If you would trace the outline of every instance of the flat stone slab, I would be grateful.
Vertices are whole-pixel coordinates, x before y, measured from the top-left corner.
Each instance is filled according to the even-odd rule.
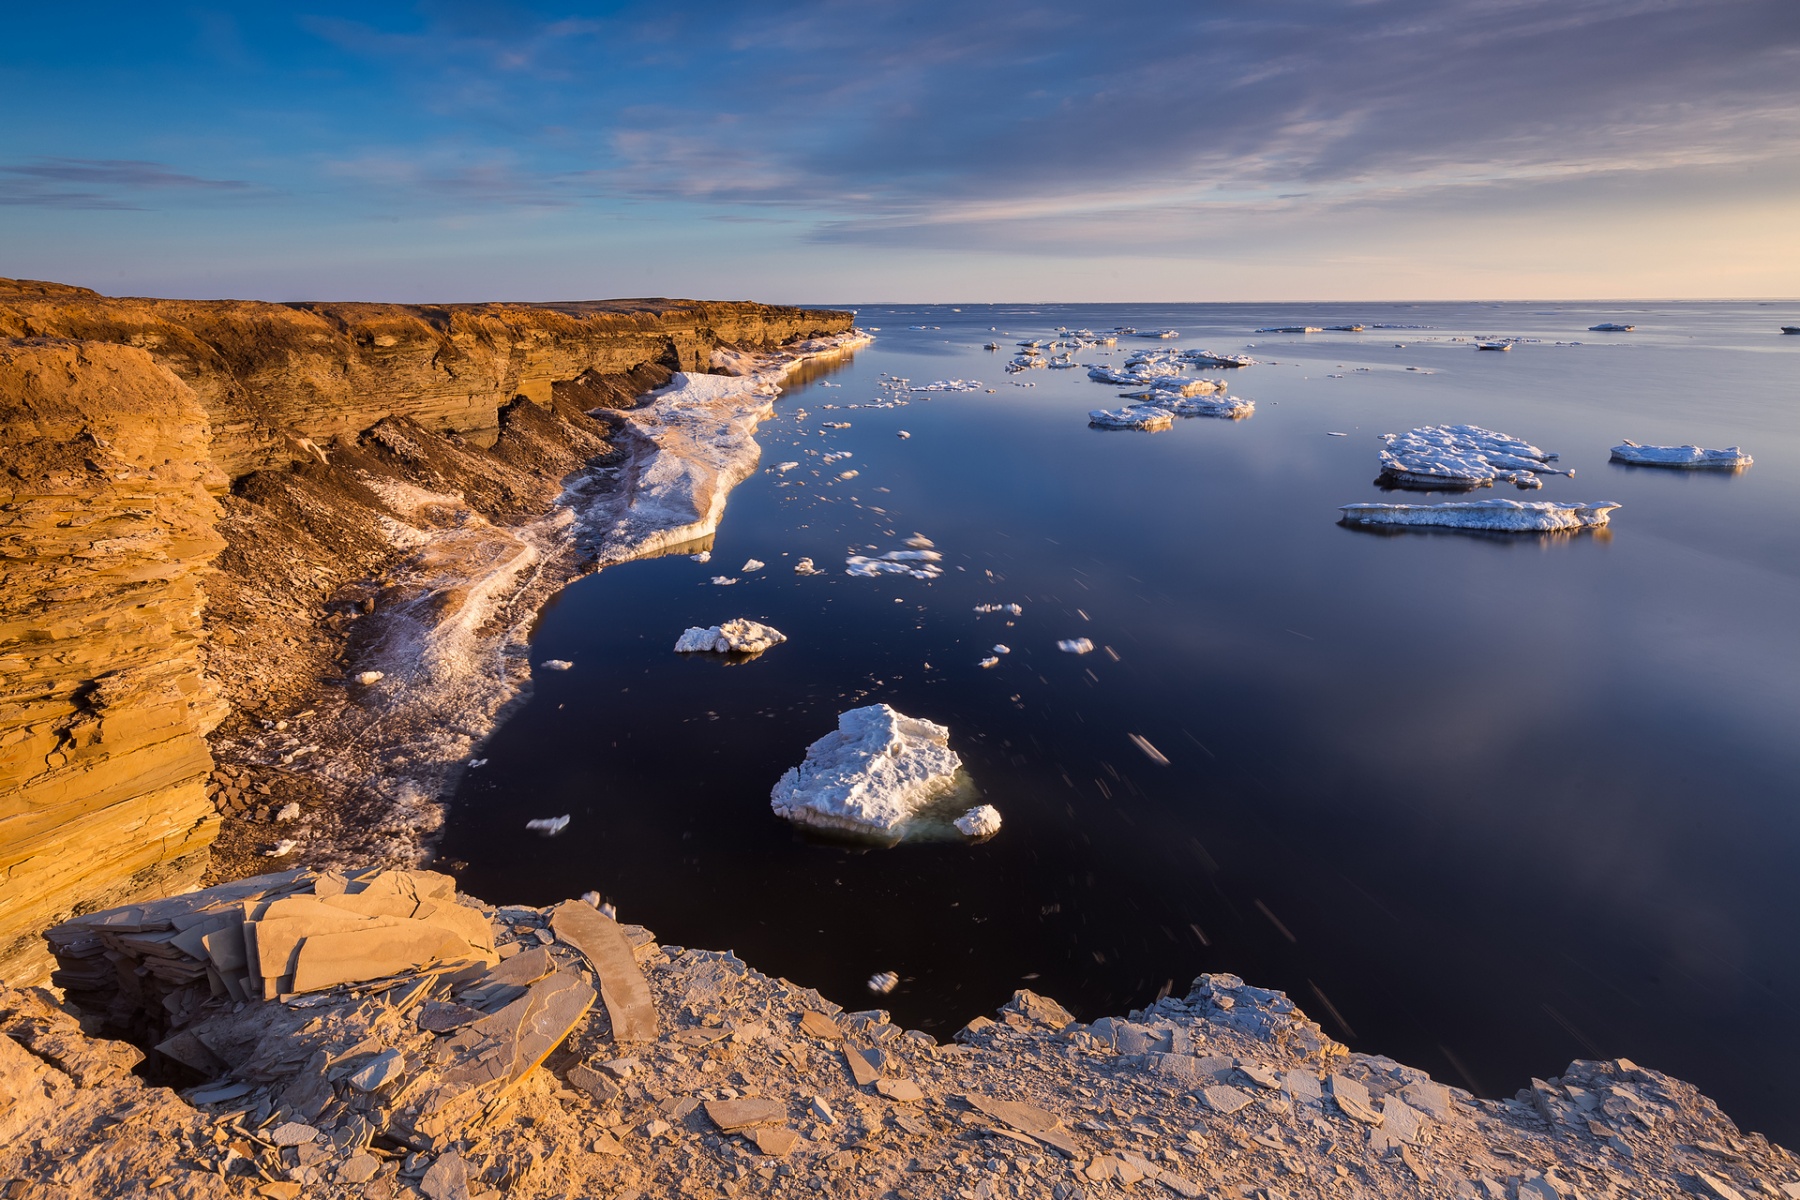
[[[841,1041],[843,1036],[841,1028],[832,1017],[808,1009],[801,1014],[800,1027],[803,1033],[815,1038],[832,1041]]]
[[[551,914],[551,927],[557,938],[581,951],[593,967],[600,982],[600,992],[608,1014],[615,1043],[647,1042],[657,1040],[658,1026],[655,1005],[630,944],[617,923],[583,901],[571,900],[557,906]]]
[[[781,1123],[786,1119],[787,1106],[779,1101],[763,1098],[745,1098],[733,1100],[707,1101],[704,1106],[710,1120],[724,1132],[735,1132],[756,1126]]]

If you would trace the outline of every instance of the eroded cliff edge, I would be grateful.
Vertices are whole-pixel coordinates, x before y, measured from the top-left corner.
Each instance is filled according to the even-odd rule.
[[[268,743],[289,728],[380,745],[385,711],[344,677],[355,650],[433,627],[499,654],[550,592],[591,564],[558,508],[573,489],[590,500],[630,483],[605,410],[627,407],[680,372],[851,329],[851,314],[746,303],[644,300],[535,305],[280,304],[114,298],[59,284],[0,279],[0,717],[0,981],[33,982],[49,968],[37,933],[69,915],[260,869],[292,803],[346,831],[341,850],[358,861],[405,858],[434,827],[430,776],[372,789],[355,769],[321,770],[303,741]],[[448,753],[478,737],[518,681],[502,676],[452,727]]]

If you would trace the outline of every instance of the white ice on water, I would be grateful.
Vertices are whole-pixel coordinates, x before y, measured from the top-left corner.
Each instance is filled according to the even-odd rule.
[[[527,831],[539,833],[547,837],[557,836],[570,823],[571,817],[568,813],[560,816],[551,818],[540,818],[527,821],[526,826]]]
[[[1085,638],[1058,640],[1057,645],[1058,649],[1064,652],[1079,655],[1084,655],[1093,651],[1094,645],[1091,639]]]
[[[1255,407],[1254,401],[1232,396],[1195,396],[1190,398],[1160,399],[1157,404],[1178,416],[1206,416],[1239,419],[1254,415]]]
[[[1404,434],[1383,434],[1385,446],[1380,455],[1383,481],[1401,487],[1470,489],[1490,486],[1498,479],[1528,487],[1538,486],[1537,474],[1574,475],[1573,470],[1561,471],[1545,466],[1559,457],[1517,438],[1470,424],[1418,427]]]
[[[1365,503],[1341,506],[1344,523],[1368,526],[1408,527],[1436,527],[1505,532],[1569,531],[1607,526],[1611,512],[1620,506],[1613,502],[1579,503],[1527,502],[1502,499],[1422,505]]]
[[[981,381],[956,379],[952,380],[941,380],[925,385],[911,386],[909,391],[917,393],[965,392],[983,390],[985,386]]]
[[[970,809],[954,822],[955,828],[970,838],[989,838],[1000,830],[1002,822],[1000,812],[993,805],[980,805]]]
[[[877,556],[851,555],[846,558],[846,574],[857,577],[873,578],[888,574],[901,574],[920,579],[934,579],[942,575],[942,569],[938,564],[943,556],[939,552],[918,546],[929,547],[932,542],[916,534],[907,544],[913,548],[902,550],[893,550]]]
[[[709,627],[688,627],[675,644],[676,653],[758,654],[788,639],[774,628],[746,618],[737,618]]]
[[[795,574],[803,576],[809,576],[822,574],[810,557],[802,557],[795,564],[793,569]]]
[[[1116,410],[1091,410],[1088,415],[1090,425],[1098,428],[1155,431],[1171,428],[1175,415],[1165,408],[1144,404],[1132,405]]]
[[[1002,612],[1012,615],[1021,615],[1023,611],[1022,606],[1014,604],[984,604],[975,606],[973,611],[979,614]]]
[[[549,659],[544,661],[540,664],[544,669],[559,671],[568,671],[575,665],[571,660],[555,659]]]
[[[1736,446],[1724,449],[1706,449],[1694,445],[1674,446],[1646,446],[1628,440],[1611,449],[1611,459],[1636,465],[1655,466],[1683,469],[1740,468],[1752,465],[1754,459]]]
[[[840,715],[837,729],[811,744],[801,765],[786,771],[771,792],[771,807],[777,815],[804,825],[841,832],[891,836],[952,789],[962,760],[948,745],[949,730],[945,726],[901,714],[884,703],[848,710]]]

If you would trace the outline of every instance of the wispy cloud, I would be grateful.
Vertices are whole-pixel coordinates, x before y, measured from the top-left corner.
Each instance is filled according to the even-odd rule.
[[[251,186],[245,181],[209,179],[173,170],[164,164],[142,160],[42,158],[19,163],[0,165],[0,205],[93,209],[132,209],[144,207],[140,199],[149,192],[247,192]]]

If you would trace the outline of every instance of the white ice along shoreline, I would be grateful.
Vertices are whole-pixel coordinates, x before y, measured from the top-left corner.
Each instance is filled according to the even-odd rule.
[[[998,828],[998,812],[989,820],[964,803],[968,789],[960,757],[948,747],[948,727],[902,714],[884,703],[849,710],[839,715],[837,729],[811,744],[801,765],[787,770],[771,791],[771,806],[775,814],[803,826],[892,844],[909,837],[984,836]],[[964,819],[981,832],[964,831],[953,819],[960,808]]]
[[[621,493],[626,497],[623,510],[615,512],[600,539],[599,563],[605,565],[660,554],[715,534],[730,490],[752,474],[761,454],[753,435],[760,422],[771,415],[781,380],[807,361],[849,351],[873,341],[867,333],[855,332],[796,343],[760,360],[760,365],[747,374],[734,376],[679,373],[644,406],[622,411],[634,455]]]
[[[1739,447],[1720,449],[1706,449],[1694,445],[1676,446],[1646,446],[1628,440],[1611,448],[1611,460],[1637,465],[1685,469],[1736,469],[1751,466],[1754,460]]]
[[[396,516],[382,518],[381,531],[394,546],[414,551],[391,575],[400,599],[382,606],[378,639],[358,658],[359,673],[375,676],[380,699],[347,706],[337,721],[305,728],[305,745],[289,734],[266,745],[265,754],[288,761],[307,751],[322,777],[373,788],[385,809],[381,824],[366,831],[357,852],[396,862],[417,861],[444,819],[440,798],[462,764],[530,678],[529,636],[544,601],[581,570],[581,554],[597,544],[601,565],[637,558],[713,532],[729,488],[752,470],[759,451],[749,433],[769,409],[772,386],[806,362],[842,355],[874,340],[858,331],[796,342],[768,354],[731,356],[754,366],[748,376],[683,376],[640,409],[623,413],[631,423],[618,439],[633,455],[627,466],[584,473],[571,481],[546,514],[520,525],[495,525],[468,507],[463,498],[383,478],[361,477]],[[678,385],[695,379],[712,400],[704,405]]]
[[[1574,475],[1573,470],[1561,471],[1546,465],[1559,457],[1522,440],[1471,424],[1424,426],[1402,434],[1383,434],[1385,446],[1380,455],[1381,481],[1391,486],[1419,489],[1449,489],[1466,490],[1491,486],[1498,478],[1529,490],[1542,486],[1539,474]]]
[[[1612,502],[1580,503],[1525,502],[1502,499],[1424,505],[1366,503],[1341,506],[1344,524],[1377,527],[1433,527],[1502,532],[1545,532],[1572,531],[1607,526],[1611,512],[1621,506]]]
[[[786,636],[772,627],[746,618],[735,618],[710,627],[688,627],[680,637],[674,647],[674,652],[748,655],[758,655],[770,648],[786,641]]]

